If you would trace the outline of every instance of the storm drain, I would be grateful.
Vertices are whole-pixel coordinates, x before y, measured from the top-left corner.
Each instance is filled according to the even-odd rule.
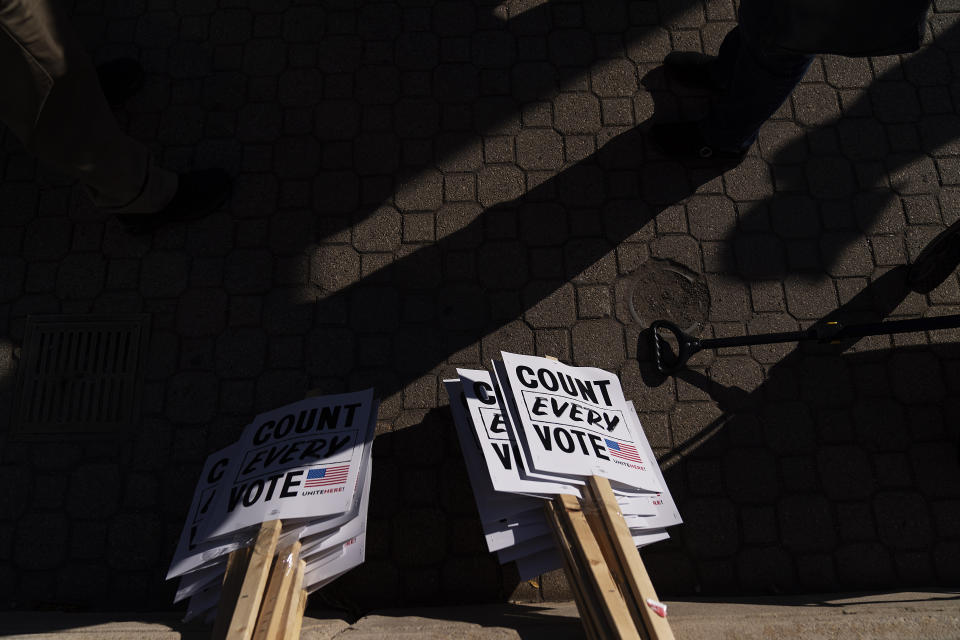
[[[677,263],[668,260],[650,259],[630,276],[631,280],[628,297],[629,307],[634,320],[643,328],[649,327],[651,323],[657,320],[669,320],[689,333],[695,333],[699,331],[708,318],[710,300],[709,291],[703,276]]]
[[[141,365],[147,331],[148,315],[115,317],[59,316],[32,316],[27,319],[18,376],[17,399],[14,409],[13,432],[20,435],[105,433],[131,427],[139,416]]]

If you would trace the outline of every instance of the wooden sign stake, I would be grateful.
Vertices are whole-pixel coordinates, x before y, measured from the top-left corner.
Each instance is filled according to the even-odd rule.
[[[298,580],[294,583],[291,596],[288,600],[289,607],[286,618],[286,623],[283,638],[285,640],[298,640],[300,636],[304,615],[308,597],[308,592],[302,588],[301,584],[305,570],[306,563],[301,560],[298,570]]]
[[[559,495],[545,505],[547,519],[553,532],[587,637],[591,640],[611,640],[629,638],[648,640],[675,640],[665,616],[658,615],[648,603],[659,601],[607,479],[592,475],[582,493],[582,502],[570,495]],[[547,359],[558,361],[555,357],[547,355]]]
[[[600,640],[609,636],[608,632],[597,618],[596,613],[600,608],[591,591],[584,589],[588,582],[580,570],[577,560],[574,556],[571,543],[564,532],[563,525],[558,514],[558,508],[553,501],[549,501],[544,504],[547,520],[551,527],[555,542],[563,560],[565,572],[588,640]]]
[[[272,520],[261,524],[254,546],[237,549],[229,555],[220,601],[211,640],[297,640],[299,636],[308,595],[302,587],[306,564],[300,557],[301,542],[297,541],[274,556],[282,524],[280,520]],[[319,390],[307,391],[306,397],[321,395]]]
[[[301,585],[294,580],[300,560],[300,552],[301,544],[298,539],[292,545],[280,550],[274,560],[253,638],[257,640],[278,640],[283,629],[284,617],[294,588],[299,589]]]
[[[251,640],[263,595],[264,589],[281,528],[280,519],[262,523],[253,546],[232,552],[229,559],[219,606],[212,636],[213,640]]]
[[[583,590],[593,591],[600,606],[594,617],[601,618],[614,635],[608,637],[624,640],[640,640],[640,636],[630,614],[620,589],[615,581],[583,512],[581,504],[575,497],[568,495],[561,495],[554,498],[559,516],[569,539],[572,543],[573,554],[579,566],[579,573],[587,578],[587,583]]]
[[[307,564],[300,556],[301,543],[297,541],[274,555],[281,528],[279,519],[262,524],[254,545],[236,550],[229,555],[217,616],[212,635],[212,640],[298,640],[308,596],[302,585]]]
[[[614,549],[615,544],[607,533],[603,520],[589,491],[583,490],[584,497],[582,501],[586,518],[602,554],[605,562],[619,588],[625,604],[635,627],[639,632],[642,639],[648,640],[639,606],[632,596],[631,592],[622,587],[628,583],[625,569],[618,559],[618,555]]]
[[[612,551],[615,556],[615,562],[610,563],[618,566],[618,572],[624,575],[626,581],[621,583],[628,601],[632,601],[634,608],[639,610],[643,626],[652,640],[673,640],[674,636],[666,618],[656,614],[648,604],[648,600],[660,602],[637,549],[634,544],[609,482],[605,477],[591,476],[588,480],[589,491],[596,506]]]
[[[659,602],[656,594],[607,479],[594,476],[589,479],[582,502],[570,495],[559,495],[545,505],[546,515],[564,562],[564,566],[587,637],[591,640],[673,640],[673,633],[665,617],[661,617],[648,605],[648,601]]]

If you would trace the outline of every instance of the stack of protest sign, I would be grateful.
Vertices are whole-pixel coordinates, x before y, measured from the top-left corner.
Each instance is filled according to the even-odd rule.
[[[559,544],[556,519],[547,503],[563,510],[579,505],[593,521],[591,527],[602,528],[600,514],[606,507],[616,512],[617,535],[634,549],[669,537],[664,528],[682,522],[632,403],[625,399],[617,376],[601,369],[569,366],[555,360],[503,352],[502,360],[493,362],[493,371],[458,369],[459,378],[445,381],[457,430],[488,548],[502,563],[514,561],[521,579],[530,579],[543,572],[563,567],[571,571],[563,546]],[[603,637],[601,620],[592,631]]]
[[[325,585],[364,561],[367,512],[372,471],[370,461],[377,409],[372,390],[311,398],[261,414],[245,428],[236,443],[211,455],[205,463],[167,578],[180,578],[175,601],[189,598],[187,618],[217,619],[214,637],[252,637],[231,632],[237,627],[262,636],[267,625],[282,625],[301,616],[306,594]]]

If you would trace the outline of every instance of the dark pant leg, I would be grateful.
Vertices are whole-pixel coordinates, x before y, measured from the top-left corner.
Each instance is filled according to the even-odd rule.
[[[741,47],[741,40],[740,27],[736,26],[726,35],[720,46],[718,53],[717,58],[713,63],[711,72],[714,82],[721,86],[726,87],[730,85],[735,70]]]
[[[22,141],[26,149],[41,160],[68,175],[78,178],[86,187],[97,206],[119,213],[150,213],[163,209],[177,190],[177,175],[152,164],[147,148],[121,131],[101,91],[94,66],[75,33],[54,0],[0,0],[0,75],[5,83],[0,93],[0,120],[7,124]]]
[[[760,126],[776,112],[802,78],[814,56],[802,54],[782,54],[765,51],[750,39],[748,34],[738,27],[723,42],[731,41],[726,54],[722,45],[718,65],[718,73],[727,73],[728,83],[727,88],[713,107],[710,114],[700,124],[704,139],[714,148],[734,150],[748,148],[755,140]],[[731,54],[736,51],[735,60]]]

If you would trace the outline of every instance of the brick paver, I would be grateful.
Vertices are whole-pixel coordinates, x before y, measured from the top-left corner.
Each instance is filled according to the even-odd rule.
[[[958,435],[960,356],[952,335],[871,339],[854,348],[771,346],[703,354],[676,380],[653,376],[631,315],[623,312],[626,279],[649,258],[673,260],[705,276],[712,302],[704,336],[790,330],[818,319],[909,317],[956,312],[960,297],[956,274],[928,296],[905,293],[902,267],[957,215],[960,174],[960,88],[953,73],[960,41],[956,2],[937,2],[926,47],[909,56],[864,59],[820,58],[739,167],[728,171],[664,160],[643,135],[649,117],[693,117],[707,106],[704,97],[666,83],[657,65],[670,50],[715,51],[735,16],[731,0],[679,3],[645,1],[581,4],[560,1],[395,3],[211,0],[75,1],[70,16],[97,60],[133,55],[149,72],[145,90],[117,113],[122,125],[170,168],[225,166],[237,176],[235,194],[223,211],[201,222],[134,239],[93,208],[72,184],[37,165],[5,131],[0,161],[0,425],[7,430],[26,315],[43,313],[148,313],[150,329],[140,423],[117,438],[41,444],[3,437],[0,468],[0,600],[6,606],[166,607],[173,591],[162,579],[204,456],[231,441],[256,411],[301,398],[308,388],[333,392],[373,384],[381,394],[367,563],[328,589],[328,596],[362,607],[569,595],[556,574],[524,586],[485,551],[440,380],[460,366],[483,367],[502,350],[545,354],[617,371],[637,408],[687,522],[645,555],[661,593],[715,595],[952,585],[960,578]]]

